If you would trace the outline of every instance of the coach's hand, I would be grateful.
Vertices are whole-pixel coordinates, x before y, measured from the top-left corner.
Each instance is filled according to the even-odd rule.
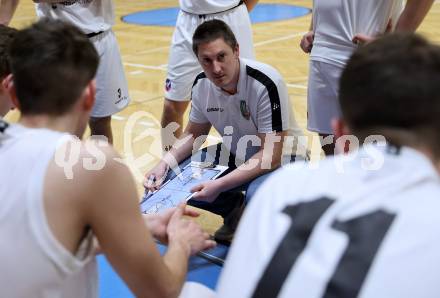
[[[157,164],[154,168],[145,174],[144,183],[143,182],[144,187],[150,191],[154,191],[160,188],[161,185],[165,179],[169,169],[169,167],[165,162],[161,161],[161,162]]]
[[[211,180],[202,183],[196,186],[191,189],[191,192],[196,192],[192,198],[193,199],[195,200],[208,202],[210,203],[214,201],[223,190],[221,184],[220,180]]]

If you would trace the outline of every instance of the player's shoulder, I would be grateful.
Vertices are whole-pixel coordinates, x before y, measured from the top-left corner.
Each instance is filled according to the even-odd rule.
[[[110,144],[103,140],[91,139],[84,141],[78,139],[74,139],[59,146],[52,161],[50,162],[45,175],[44,184],[45,199],[49,201],[57,200],[63,204],[68,204],[72,210],[79,214],[88,210],[96,210],[107,204],[111,205],[125,196],[129,197],[133,195],[132,191],[135,187],[131,172],[127,166]]]
[[[280,167],[274,174],[278,181],[284,181],[284,183],[292,179],[288,179],[293,176],[298,183],[303,183],[299,180],[313,179],[322,176],[327,176],[332,173],[336,171],[335,166],[335,157],[331,156],[322,160],[320,159],[313,161],[305,161],[301,160],[285,164]]]
[[[271,174],[261,187],[259,191],[262,196],[269,196],[274,199],[269,201],[270,204],[275,203],[275,204],[284,205],[288,203],[293,203],[299,200],[305,199],[307,197],[312,197],[327,190],[327,186],[330,178],[335,176],[335,169],[333,164],[330,159],[317,162],[307,162],[299,161],[285,165],[280,168]]]
[[[86,140],[81,140],[75,137],[67,136],[60,142],[59,142],[48,170],[48,175],[53,175],[58,182],[67,184],[93,188],[95,183],[90,183],[91,181],[108,180],[115,179],[119,173],[126,172],[126,166],[120,156],[113,147],[106,140],[98,138],[90,138]]]

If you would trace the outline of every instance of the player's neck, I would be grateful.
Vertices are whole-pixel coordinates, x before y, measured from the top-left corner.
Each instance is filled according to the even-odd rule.
[[[20,118],[19,123],[24,126],[30,128],[44,128],[56,131],[68,133],[75,135],[78,118],[70,114],[65,115],[56,117],[45,115],[24,115]]]

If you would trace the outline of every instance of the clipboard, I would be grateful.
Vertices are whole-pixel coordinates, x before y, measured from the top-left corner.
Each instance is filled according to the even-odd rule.
[[[216,179],[224,172],[228,169],[228,167],[205,162],[191,162],[182,170],[180,174],[164,183],[160,189],[148,195],[145,195],[140,204],[141,213],[150,214],[158,213],[164,210],[178,206],[181,202],[190,200],[195,193],[191,193],[190,190],[195,186],[203,182]]]

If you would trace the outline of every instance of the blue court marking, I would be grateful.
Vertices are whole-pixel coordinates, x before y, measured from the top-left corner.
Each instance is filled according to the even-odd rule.
[[[122,280],[113,269],[104,256],[100,255],[97,259],[98,260],[99,276],[99,296],[102,298],[131,298],[135,297]],[[186,280],[200,283],[212,289],[215,289],[222,267],[209,262],[203,258],[197,257],[191,257],[189,263],[189,267]],[[221,258],[226,257],[228,246],[218,245],[217,247],[207,252],[208,253]],[[158,248],[161,254],[165,254],[166,246],[162,245],[157,245]]]
[[[99,297],[104,298],[130,298],[135,297],[128,288],[122,280],[113,269],[104,256],[102,255],[97,257],[99,272]]]
[[[308,14],[312,11],[308,8],[284,4],[259,4],[250,12],[251,23],[257,23],[278,21],[300,17]],[[172,8],[156,9],[133,13],[122,17],[122,21],[133,24],[142,25],[165,26],[175,26],[179,10],[176,6]]]

